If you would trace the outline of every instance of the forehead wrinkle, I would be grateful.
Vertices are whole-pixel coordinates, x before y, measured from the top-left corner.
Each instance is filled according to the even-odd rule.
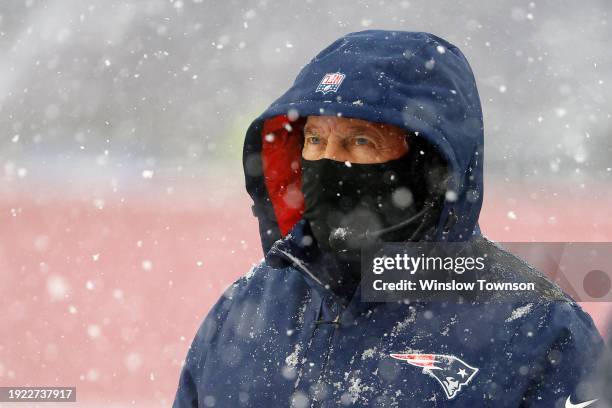
[[[372,137],[376,139],[382,139],[383,135],[375,129],[369,126],[360,124],[342,124],[334,128],[336,128],[334,133],[339,137],[343,139],[347,139],[351,137],[358,136],[365,136]]]
[[[303,129],[303,133],[314,133],[321,137],[333,132],[343,139],[355,136],[355,133],[361,132],[365,136],[373,137],[380,141],[390,141],[399,136],[406,136],[406,132],[400,129],[399,130],[386,124],[366,121],[361,119],[351,118],[340,118],[340,120],[335,120],[338,118],[321,116],[306,123]]]
[[[304,132],[308,131],[323,130],[327,130],[324,128],[329,128],[330,126],[330,120],[318,120],[318,117],[316,121],[309,118],[303,129]]]
[[[389,132],[385,132],[383,129],[383,125],[379,124],[371,124],[357,124],[349,125],[348,129],[355,132],[362,132],[366,135],[375,137],[378,141],[390,141],[396,135],[391,128]]]

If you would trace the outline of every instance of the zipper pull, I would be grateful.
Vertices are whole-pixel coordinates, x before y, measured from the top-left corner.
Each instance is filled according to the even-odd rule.
[[[337,326],[340,326],[340,316],[341,312],[337,310],[339,305],[332,300],[327,302],[329,302],[329,308],[331,309],[332,313],[336,313],[336,318],[333,320],[315,320],[315,324],[333,324]]]
[[[340,325],[340,314],[338,314],[334,320],[317,320],[314,322],[316,325],[323,324],[332,324],[337,326],[338,328]]]

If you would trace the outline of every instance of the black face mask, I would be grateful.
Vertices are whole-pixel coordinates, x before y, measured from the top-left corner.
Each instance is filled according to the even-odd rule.
[[[432,153],[426,154],[422,149],[411,147],[411,151],[402,158],[384,163],[368,164],[345,163],[328,159],[312,160],[302,159],[302,190],[305,201],[304,218],[309,221],[314,236],[321,250],[342,255],[347,259],[359,258],[360,249],[364,244],[378,241],[391,242],[418,241],[432,231],[439,216],[439,209],[445,188],[444,181],[446,172],[439,156]]]

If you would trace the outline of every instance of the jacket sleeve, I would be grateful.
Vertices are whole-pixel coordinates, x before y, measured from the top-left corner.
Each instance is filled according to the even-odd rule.
[[[198,362],[203,357],[204,351],[196,351],[195,344],[192,344],[189,350],[179,378],[179,382],[174,401],[173,408],[198,407],[197,380],[197,372],[195,369],[199,366]]]
[[[522,407],[564,407],[599,399],[599,391],[596,379],[592,376],[597,370],[598,362],[604,352],[604,343],[591,318],[575,303],[558,302],[553,305],[549,314],[549,319],[545,323],[548,327],[549,336],[545,336],[533,364],[529,369],[531,380],[529,388],[523,397]],[[585,406],[598,407],[593,403]],[[566,404],[569,398],[570,403]]]
[[[179,379],[178,388],[176,392],[174,401],[173,408],[185,408],[198,407],[199,397],[197,392],[202,391],[201,379],[204,368],[207,353],[211,345],[214,341],[222,325],[225,320],[232,301],[232,292],[238,285],[238,281],[231,286],[225,292],[210,311],[200,326],[188,350],[182,370]]]

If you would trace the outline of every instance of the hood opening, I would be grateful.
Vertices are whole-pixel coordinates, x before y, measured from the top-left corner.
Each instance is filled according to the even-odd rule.
[[[290,121],[287,115],[278,115],[263,121],[261,136],[261,157],[263,178],[281,236],[286,236],[296,223],[302,218],[304,211],[304,199],[302,191],[302,179],[300,161],[304,141],[303,130],[307,117],[301,117],[294,121]],[[409,168],[411,174],[415,181],[412,192],[417,203],[417,210],[421,210],[427,202],[438,207],[442,205],[446,188],[449,171],[447,162],[437,148],[423,138],[407,132],[409,151],[403,160],[410,161]]]

